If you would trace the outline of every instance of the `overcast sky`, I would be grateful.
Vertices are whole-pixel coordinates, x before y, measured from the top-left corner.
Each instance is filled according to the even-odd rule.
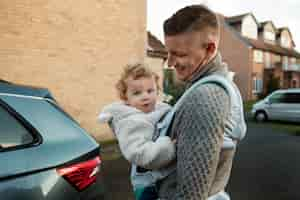
[[[285,26],[289,27],[293,37],[296,47],[297,51],[300,51],[300,0],[286,0],[282,1],[266,0],[253,0],[249,1],[235,0],[147,0],[147,29],[156,36],[163,42],[163,36],[162,25],[164,20],[170,16],[177,10],[188,5],[194,4],[203,3],[213,10],[222,14],[226,16],[232,16],[252,12],[258,21],[261,22],[269,20],[273,21],[274,25],[278,28]]]

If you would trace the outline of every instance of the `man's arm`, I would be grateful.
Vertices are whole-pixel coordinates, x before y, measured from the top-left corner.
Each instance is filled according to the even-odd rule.
[[[180,196],[179,199],[198,200],[207,200],[215,175],[219,159],[223,138],[225,117],[228,115],[229,109],[229,97],[223,88],[213,84],[206,84],[196,89],[188,95],[183,105],[179,108],[174,120],[174,124],[172,131],[176,131],[177,139],[177,192]]]

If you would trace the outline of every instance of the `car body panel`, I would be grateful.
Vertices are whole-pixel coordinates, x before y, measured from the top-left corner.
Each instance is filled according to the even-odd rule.
[[[58,106],[48,90],[44,89],[21,86],[0,82],[0,106],[6,110],[30,132],[35,140],[31,143],[23,145],[4,148],[0,148],[0,195],[1,199],[10,200],[22,199],[23,200],[68,200],[66,199],[77,200],[81,199],[88,200],[103,199],[104,190],[101,169],[97,176],[96,182],[86,188],[82,191],[79,191],[57,172],[57,168],[66,167],[92,159],[99,155],[100,148],[98,143],[73,119]]]
[[[52,95],[48,89],[44,88],[40,88],[31,86],[19,85],[6,82],[0,82],[0,93],[12,94],[17,95],[29,96],[42,97],[54,100],[53,96]]]
[[[0,177],[9,176],[18,173],[24,173],[30,171],[35,171],[43,168],[47,168],[57,166],[67,162],[65,159],[69,157],[69,161],[83,155],[84,153],[92,151],[98,147],[98,144],[81,128],[70,119],[60,112],[57,112],[56,108],[46,101],[38,99],[26,98],[10,96],[2,96],[0,93],[0,99],[13,108],[14,109],[19,111],[17,112],[36,129],[38,133],[42,134],[43,140],[41,144],[11,152],[4,152],[0,154],[0,160],[5,161],[5,165],[0,165]],[[27,160],[12,160],[11,157],[22,157],[26,154],[30,154],[30,157],[27,156]],[[86,135],[86,137],[82,137],[82,133]],[[60,145],[59,141],[64,142]],[[9,168],[6,166],[14,166]],[[53,124],[50,127],[49,124]],[[65,152],[62,155],[61,152]]]
[[[269,117],[269,119],[276,120],[292,121],[297,119],[297,106],[296,108],[294,103],[294,105],[292,104],[278,103],[274,103],[270,105],[268,109]],[[298,106],[300,106],[299,104]],[[298,109],[299,111],[299,108]]]
[[[0,180],[0,189],[1,199],[10,200],[24,200],[53,199],[66,199],[79,200],[80,198],[76,190],[68,183],[61,177],[57,174],[55,169],[44,171],[41,172],[18,177],[11,179]]]

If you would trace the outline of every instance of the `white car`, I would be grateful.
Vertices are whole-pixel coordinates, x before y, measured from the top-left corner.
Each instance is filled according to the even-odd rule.
[[[300,88],[296,88],[298,89],[283,89],[277,90],[272,93],[263,99],[254,104],[252,108],[251,113],[255,120],[259,121],[260,122],[268,120],[276,120],[296,122],[300,122]]]

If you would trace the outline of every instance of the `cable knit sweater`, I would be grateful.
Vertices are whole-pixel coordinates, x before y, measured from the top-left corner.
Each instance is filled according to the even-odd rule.
[[[228,95],[224,89],[220,86],[215,84],[204,84],[191,92],[186,96],[185,101],[177,110],[170,132],[170,136],[177,139],[177,150],[176,154],[177,160],[175,173],[171,174],[159,184],[159,194],[161,199],[174,200],[207,200],[208,197],[224,189],[228,181],[230,173],[235,150],[222,150],[223,136],[225,129],[225,121],[229,118],[230,100]],[[204,66],[198,74],[195,74],[192,80],[188,84],[189,87],[198,80],[206,76],[214,74],[220,74],[226,77],[228,72],[226,67],[222,62],[219,53],[208,65]]]

